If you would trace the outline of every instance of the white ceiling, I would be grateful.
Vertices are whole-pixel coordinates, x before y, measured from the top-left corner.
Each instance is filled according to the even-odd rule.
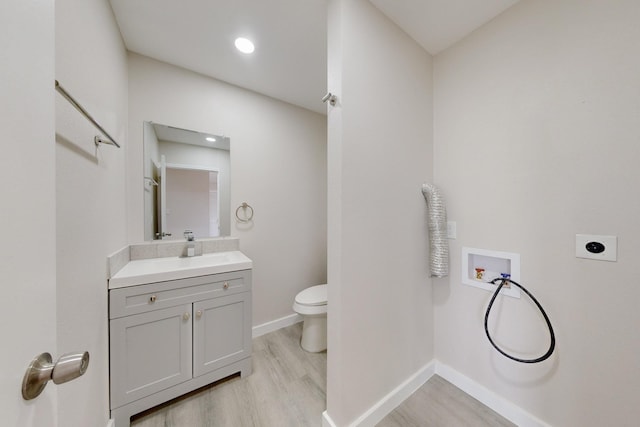
[[[373,4],[399,26],[426,50],[433,55],[445,50],[519,1],[520,0],[370,0]]]
[[[230,138],[221,135],[207,134],[199,132],[156,123],[152,123],[152,127],[157,139],[161,141],[167,141],[187,144],[211,148],[215,148],[230,151]],[[216,140],[214,141],[206,141],[207,136]]]
[[[206,75],[324,114],[327,110],[321,100],[326,92],[326,14],[327,0],[109,0],[128,50]],[[456,42],[519,0],[369,0],[401,27],[430,53],[435,54]],[[232,43],[239,35],[252,39],[257,47],[252,55],[240,54]]]

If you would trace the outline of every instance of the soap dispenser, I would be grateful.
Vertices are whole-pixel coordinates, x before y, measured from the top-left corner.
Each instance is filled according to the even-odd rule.
[[[187,251],[186,252],[187,257],[191,257],[195,256],[195,244],[193,232],[190,230],[185,230],[183,235],[187,241],[187,247],[186,245]]]

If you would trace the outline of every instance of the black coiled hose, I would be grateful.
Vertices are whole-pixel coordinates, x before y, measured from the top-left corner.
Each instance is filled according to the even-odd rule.
[[[487,308],[484,321],[484,326],[487,337],[494,348],[503,355],[508,358],[521,363],[539,363],[549,358],[555,349],[555,335],[550,321],[546,313],[540,304],[532,294],[525,288],[509,278],[495,278],[490,283],[495,285],[499,281],[500,283],[495,291]],[[521,359],[508,354],[497,346],[491,337],[488,328],[488,320],[491,309],[495,300],[501,289],[507,281],[508,282],[516,286],[526,293],[536,305],[542,314],[547,324],[550,334],[551,339],[549,348],[543,356],[533,359]]]

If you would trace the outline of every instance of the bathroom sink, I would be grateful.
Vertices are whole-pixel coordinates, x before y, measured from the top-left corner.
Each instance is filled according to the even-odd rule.
[[[131,261],[117,273],[109,279],[109,289],[113,289],[135,285],[207,275],[248,269],[252,269],[252,261],[240,251],[231,251],[227,252],[221,252],[207,253],[200,256],[188,257],[178,257],[156,258]]]

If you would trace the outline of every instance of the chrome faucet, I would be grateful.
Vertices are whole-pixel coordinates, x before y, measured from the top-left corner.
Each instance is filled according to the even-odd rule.
[[[187,257],[191,257],[195,256],[195,239],[192,231],[190,230],[185,230],[183,234],[187,242],[186,249],[186,255]]]

